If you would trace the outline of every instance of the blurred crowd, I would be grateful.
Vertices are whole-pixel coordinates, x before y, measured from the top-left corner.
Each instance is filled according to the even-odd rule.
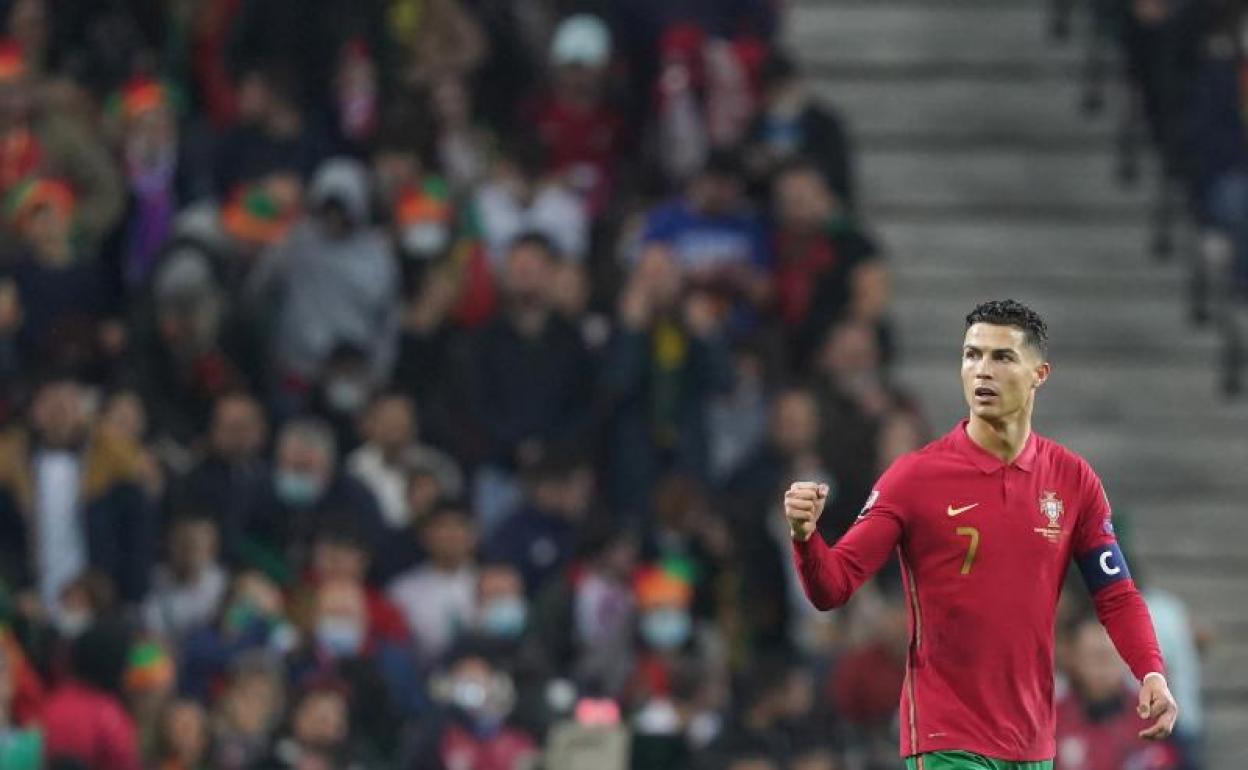
[[[513,0],[0,0],[0,419],[0,769],[398,768],[416,770],[517,770],[521,768],[843,770],[896,766],[896,707],[907,655],[905,610],[890,568],[843,612],[823,616],[807,605],[793,574],[779,494],[794,477],[824,481],[833,489],[820,529],[832,540],[851,523],[879,471],[932,435],[913,398],[890,382],[889,270],[855,206],[852,150],[838,113],[812,96],[798,67],[774,42],[780,9],[768,0]],[[1082,610],[1071,611],[1062,706],[1068,770],[1178,767],[1174,746],[1141,758],[1124,671]]]

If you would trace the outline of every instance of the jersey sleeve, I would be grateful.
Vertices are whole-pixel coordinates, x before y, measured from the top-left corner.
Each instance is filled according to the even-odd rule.
[[[871,492],[856,520],[834,546],[829,546],[817,531],[806,541],[793,541],[793,557],[804,592],[813,605],[821,611],[843,606],[857,588],[883,566],[903,535],[905,518],[902,497],[903,457],[885,472]]]
[[[1098,618],[1109,634],[1119,654],[1139,680],[1151,672],[1164,673],[1164,665],[1149,611],[1130,574],[1127,564],[1114,534],[1111,509],[1101,481],[1091,469],[1083,464],[1080,483],[1079,514],[1074,535],[1073,554],[1085,583],[1093,599]]]

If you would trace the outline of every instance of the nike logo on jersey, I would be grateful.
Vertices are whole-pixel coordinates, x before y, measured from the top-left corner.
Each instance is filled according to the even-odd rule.
[[[951,505],[947,507],[947,515],[950,517],[954,517],[979,505],[979,503],[974,503],[959,508],[955,508]]]

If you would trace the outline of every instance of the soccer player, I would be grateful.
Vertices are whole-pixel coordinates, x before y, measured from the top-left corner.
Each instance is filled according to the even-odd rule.
[[[908,607],[910,644],[901,702],[901,753],[909,770],[1050,770],[1055,756],[1054,631],[1056,605],[1068,563],[1074,558],[1094,599],[1097,615],[1140,685],[1137,714],[1153,722],[1140,731],[1140,738],[1163,739],[1173,731],[1178,709],[1165,680],[1163,663],[1147,609],[1133,582],[1114,535],[1108,501],[1098,477],[1083,458],[1031,430],[1036,392],[1049,377],[1046,324],[1035,312],[1015,300],[982,303],[967,316],[960,374],[970,415],[944,437],[897,460],[879,479],[856,521],[834,546],[829,547],[815,529],[828,493],[827,485],[798,481],[785,494],[785,514],[791,530],[794,559],[807,597],[821,611],[838,607],[897,550]]]

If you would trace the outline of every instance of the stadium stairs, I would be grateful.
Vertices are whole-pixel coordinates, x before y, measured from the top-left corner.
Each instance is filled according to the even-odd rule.
[[[1054,374],[1039,397],[1037,428],[1085,455],[1102,476],[1115,509],[1127,520],[1132,559],[1154,584],[1176,592],[1215,637],[1204,666],[1208,768],[1242,767],[1248,758],[1248,507],[1248,405],[1223,402],[1217,390],[1217,342],[1212,332],[1190,326],[1184,297],[1187,272],[1177,259],[1162,264],[1148,255],[1149,182],[1125,190],[1114,179],[1114,95],[1100,117],[1091,120],[1079,113],[1081,45],[1057,45],[1048,38],[1048,7],[1035,0],[793,0],[785,34],[788,46],[808,69],[812,89],[842,112],[856,141],[857,174],[865,215],[884,245],[896,278],[893,311],[901,343],[898,379],[922,400],[935,430],[944,430],[963,414],[957,371],[963,316],[979,299],[1013,297],[1033,305],[1050,320]]]

